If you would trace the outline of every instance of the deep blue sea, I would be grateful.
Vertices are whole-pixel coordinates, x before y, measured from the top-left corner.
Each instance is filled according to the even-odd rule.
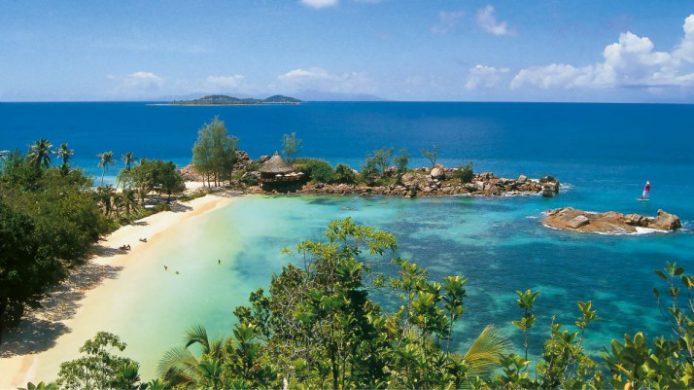
[[[131,150],[139,157],[170,159],[182,166],[190,161],[192,144],[201,125],[218,115],[253,158],[280,150],[282,134],[294,132],[303,140],[301,154],[359,166],[368,152],[381,147],[408,148],[415,165],[424,165],[418,150],[438,144],[443,164],[451,166],[472,160],[476,171],[491,171],[506,177],[554,175],[564,184],[558,197],[549,200],[538,197],[484,199],[457,198],[420,200],[333,198],[250,199],[236,204],[225,215],[236,218],[268,215],[267,227],[271,230],[275,219],[294,221],[290,234],[247,237],[255,249],[241,254],[235,266],[240,274],[260,280],[280,265],[268,266],[279,248],[308,236],[315,238],[329,219],[346,216],[393,231],[399,237],[402,252],[428,268],[434,277],[458,272],[470,278],[470,295],[462,328],[461,343],[492,321],[513,336],[509,321],[521,314],[513,302],[515,289],[535,288],[540,290],[538,334],[546,334],[550,316],[556,314],[563,323],[573,323],[577,300],[592,300],[602,320],[596,324],[588,345],[595,348],[638,327],[650,334],[669,332],[656,306],[651,291],[658,281],[653,271],[674,260],[694,272],[694,105],[501,103],[336,103],[322,102],[291,106],[184,107],[137,103],[0,103],[0,149],[26,149],[31,142],[43,136],[56,145],[66,141],[76,152],[74,162],[93,174],[98,174],[96,154],[110,149],[118,156]],[[544,210],[563,206],[653,214],[661,208],[681,216],[686,227],[678,233],[635,236],[607,236],[564,233],[546,229],[539,222]],[[646,180],[653,183],[650,202],[636,201]],[[269,201],[275,201],[271,215],[267,212]],[[263,221],[254,221],[255,226],[264,226]]]

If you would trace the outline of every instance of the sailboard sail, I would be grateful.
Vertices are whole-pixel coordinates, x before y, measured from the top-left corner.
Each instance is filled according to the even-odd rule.
[[[646,181],[646,183],[644,187],[641,195],[641,199],[646,200],[649,198],[651,187],[650,181]]]

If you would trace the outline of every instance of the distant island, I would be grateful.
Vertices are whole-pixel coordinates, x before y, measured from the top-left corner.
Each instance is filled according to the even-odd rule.
[[[282,95],[274,95],[264,99],[246,98],[240,98],[224,95],[209,95],[201,98],[190,100],[182,100],[174,101],[170,104],[179,105],[253,105],[276,104],[299,104],[304,102],[296,98]]]

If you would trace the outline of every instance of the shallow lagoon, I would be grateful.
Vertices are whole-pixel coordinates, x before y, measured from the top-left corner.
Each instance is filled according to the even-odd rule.
[[[546,335],[551,315],[557,315],[558,321],[571,325],[577,313],[576,300],[592,300],[601,318],[589,332],[587,345],[594,350],[627,331],[639,328],[651,334],[668,332],[668,328],[659,313],[650,289],[658,282],[653,272],[668,260],[676,260],[689,268],[693,265],[694,241],[690,232],[627,237],[593,236],[552,231],[542,226],[539,219],[543,210],[564,203],[560,198],[549,200],[537,197],[483,199],[479,198],[396,199],[340,197],[254,197],[240,198],[225,208],[200,217],[180,229],[178,240],[171,240],[153,251],[150,261],[157,267],[165,264],[181,273],[177,278],[161,271],[161,276],[143,274],[140,286],[120,297],[121,306],[114,307],[108,327],[129,343],[128,354],[142,363],[145,378],[154,375],[157,361],[165,350],[179,342],[186,328],[197,323],[205,325],[214,337],[228,335],[234,320],[232,313],[235,306],[245,303],[251,290],[268,285],[272,274],[293,259],[279,251],[304,239],[318,239],[330,220],[351,216],[358,222],[375,226],[396,233],[401,254],[428,268],[431,277],[437,279],[449,274],[460,274],[470,278],[465,312],[456,339],[460,348],[487,324],[493,323],[519,341],[509,322],[520,314],[515,304],[514,290],[531,288],[542,291],[538,303],[539,318],[535,337]]]

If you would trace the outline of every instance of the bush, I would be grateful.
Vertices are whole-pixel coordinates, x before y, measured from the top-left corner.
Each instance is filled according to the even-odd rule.
[[[335,180],[335,170],[328,162],[318,159],[297,159],[294,164],[294,168],[298,171],[302,172],[307,175],[308,179],[314,182],[318,182],[327,183]]]
[[[335,181],[339,183],[344,183],[351,184],[357,182],[357,175],[354,170],[350,167],[344,164],[338,164],[335,168]]]
[[[254,175],[247,173],[242,176],[239,180],[242,183],[247,186],[254,186],[258,185],[258,178]]]
[[[473,167],[472,163],[468,163],[459,167],[455,174],[455,177],[459,179],[464,183],[468,183],[472,181],[474,177]]]

